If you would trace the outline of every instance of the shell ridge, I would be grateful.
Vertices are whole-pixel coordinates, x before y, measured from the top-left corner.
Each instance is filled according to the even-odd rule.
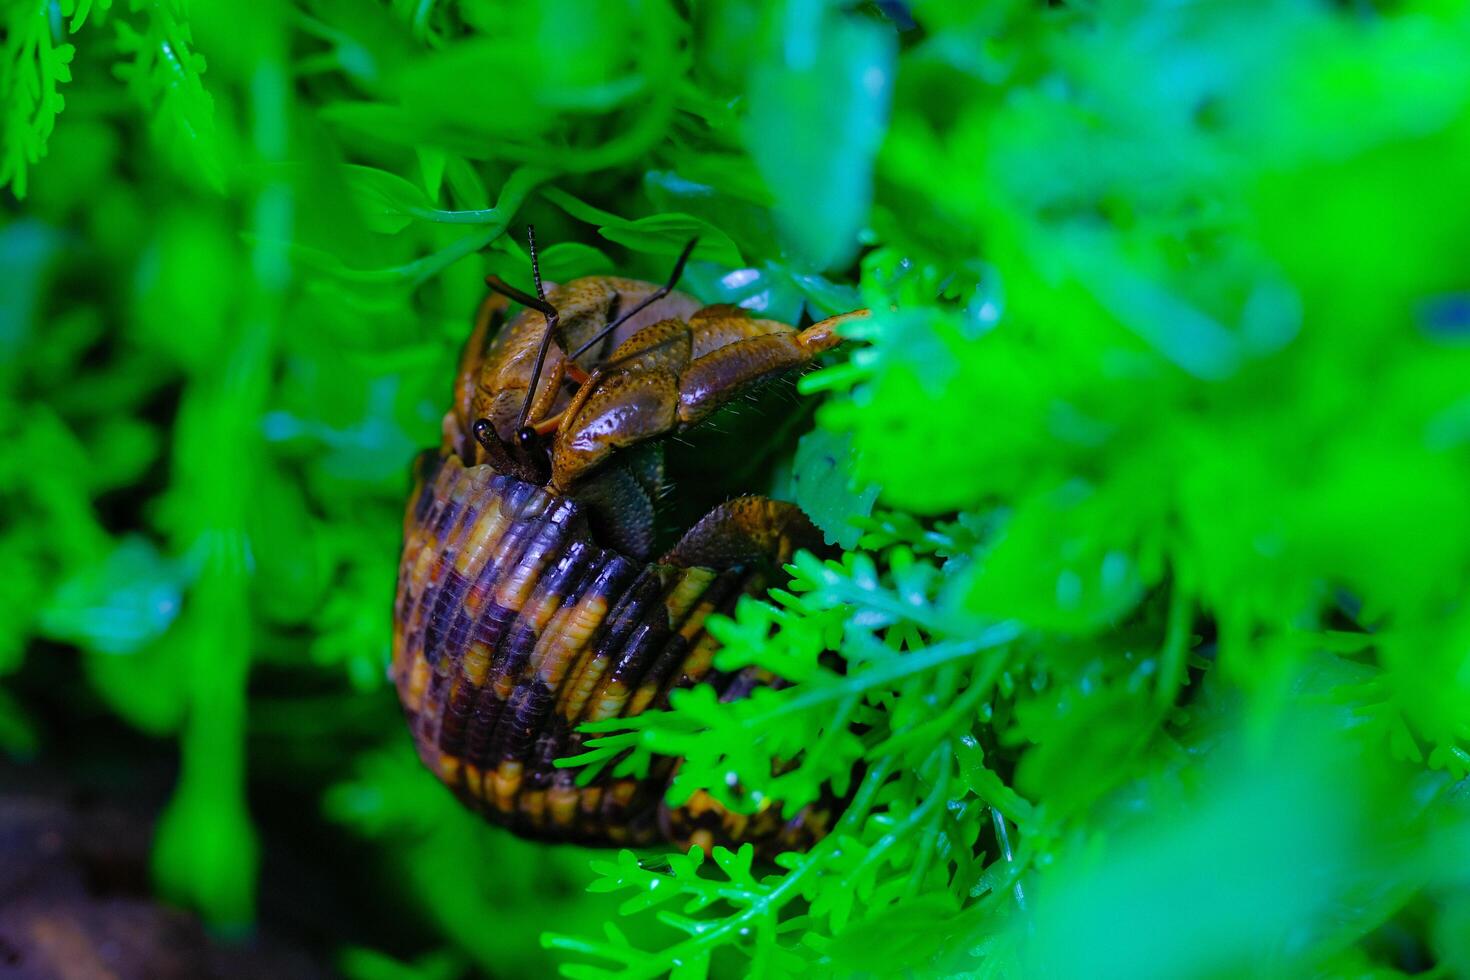
[[[433,483],[425,486],[419,495],[430,502],[423,520],[415,523],[406,533],[403,553],[400,565],[400,590],[395,609],[395,622],[402,625],[406,638],[413,632],[418,604],[428,584],[429,559],[434,555],[435,530],[462,474],[462,467],[446,465],[440,468]]]
[[[409,659],[421,659],[427,665],[428,677],[419,718],[420,736],[431,745],[438,742],[444,719],[442,707],[452,688],[452,670],[436,655],[444,624],[433,616],[446,579],[453,570],[453,563],[462,539],[479,516],[484,504],[495,505],[496,500],[493,494],[481,504],[470,503],[471,498],[480,496],[480,475],[459,467],[453,469],[448,493],[436,524],[433,540],[437,543],[431,562],[421,562],[420,566],[427,566],[423,587],[411,611],[406,638]],[[436,770],[444,772],[437,759]]]
[[[482,683],[471,726],[464,743],[464,752],[482,766],[495,761],[495,756],[486,750],[527,660],[538,628],[536,620],[549,616],[552,609],[547,592],[558,593],[576,568],[585,549],[572,537],[575,528],[576,506],[561,498],[545,512],[518,558],[506,564],[498,586],[488,601],[484,615],[502,623],[494,642],[494,650]],[[568,562],[564,550],[573,557]],[[529,640],[521,638],[529,632]]]
[[[477,670],[482,655],[486,670],[493,668],[504,627],[514,613],[494,603],[494,587],[506,568],[514,566],[544,520],[548,496],[538,489],[517,480],[503,498],[509,522],[496,547],[485,549],[484,564],[475,576],[476,596],[484,598],[465,632],[470,644],[483,650],[474,658]],[[472,715],[499,710],[493,702],[481,704],[488,697],[493,697],[493,688],[466,673],[466,657],[460,656],[452,667],[457,679],[444,711],[438,742],[440,754],[459,758]]]
[[[410,626],[411,652],[422,652],[438,673],[439,664],[434,652],[442,624],[435,617],[447,575],[452,571],[464,536],[468,534],[486,504],[495,504],[494,495],[484,502],[474,499],[479,496],[474,473],[460,466],[431,533],[430,541],[437,545],[423,587],[411,612]]]
[[[628,701],[623,710],[624,717],[639,714],[653,704],[667,708],[669,693],[686,673],[689,666],[688,658],[706,634],[705,625],[709,615],[715,612],[727,613],[740,594],[745,572],[739,568],[726,570],[716,574],[688,610],[640,681],[635,696]]]

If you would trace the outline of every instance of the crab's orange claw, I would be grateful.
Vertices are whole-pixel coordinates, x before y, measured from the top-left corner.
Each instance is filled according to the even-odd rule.
[[[682,427],[697,424],[723,405],[761,381],[807,364],[815,355],[836,346],[842,340],[836,330],[842,323],[869,315],[865,310],[829,318],[798,332],[776,321],[748,318],[729,312],[729,308],[719,308],[719,313],[695,319],[695,359],[681,375],[680,389],[679,422]]]
[[[669,318],[645,327],[631,336],[616,348],[603,367],[605,371],[628,371],[667,370],[677,373],[686,367],[692,357],[692,339],[689,325],[677,318]]]
[[[617,373],[595,380],[595,387],[579,406],[574,405],[575,415],[565,420],[552,450],[552,485],[562,489],[569,488],[581,476],[604,462],[615,451],[671,432],[675,426],[679,401],[679,380],[674,373],[662,369],[634,373]]]
[[[678,415],[679,424],[687,426],[696,424],[757,382],[785,372],[805,362],[809,357],[791,333],[773,333],[734,342],[719,348],[693,362],[681,376]]]
[[[859,309],[854,311],[832,316],[813,324],[805,329],[798,335],[803,348],[813,355],[829,350],[837,346],[843,339],[837,329],[846,324],[870,318],[872,314],[870,309]]]

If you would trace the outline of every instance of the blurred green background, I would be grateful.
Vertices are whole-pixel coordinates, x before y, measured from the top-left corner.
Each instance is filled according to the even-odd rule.
[[[198,913],[226,946],[274,939],[356,979],[577,975],[1356,976],[1470,976],[1470,6],[1457,0],[1305,2],[666,0],[0,0],[0,750],[7,793],[134,800],[152,825],[147,893]],[[799,801],[856,784],[857,801],[824,845],[766,868],[524,844],[465,815],[417,764],[384,673],[408,460],[437,439],[457,353],[489,272],[528,286],[525,223],[536,223],[548,279],[615,272],[660,280],[687,238],[701,236],[684,288],[794,322],[867,304],[879,313],[817,373],[672,448],[671,527],[730,493],[766,491],[798,499],[849,555],[833,566],[804,561],[793,586],[724,625],[725,664],[759,663],[796,683],[723,707],[693,697],[602,742],[601,757],[684,754],[686,784]]]

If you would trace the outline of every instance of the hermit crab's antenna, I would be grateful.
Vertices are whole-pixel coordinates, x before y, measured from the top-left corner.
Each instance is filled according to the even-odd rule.
[[[517,420],[517,433],[525,429],[530,410],[534,401],[537,387],[550,346],[558,325],[559,315],[555,307],[547,302],[539,271],[539,261],[534,234],[534,226],[528,224],[527,231],[536,295],[532,297],[518,290],[494,276],[487,276],[485,282],[490,288],[527,307],[542,313],[546,319],[546,326],[541,341],[527,393]]]
[[[609,335],[627,320],[672,292],[682,274],[683,268],[699,240],[696,236],[684,246],[674,266],[668,282],[631,309],[623,313],[600,330],[591,338],[569,355],[569,360],[574,360]]]

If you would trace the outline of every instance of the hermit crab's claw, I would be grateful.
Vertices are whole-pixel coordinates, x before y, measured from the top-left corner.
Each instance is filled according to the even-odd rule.
[[[697,312],[688,322],[671,319],[648,326],[623,342],[582,387],[563,413],[557,438],[552,448],[552,484],[563,490],[606,461],[611,453],[697,425],[730,401],[767,380],[808,365],[815,356],[841,342],[837,330],[843,323],[868,316],[866,309],[829,318],[799,331],[778,321],[753,317],[744,309],[718,305]]]
[[[678,374],[665,370],[617,372],[603,377],[594,374],[566,412],[572,425],[564,426],[553,445],[551,473],[552,485],[565,490],[606,461],[613,452],[670,434],[676,428],[679,399]]]
[[[820,531],[797,505],[758,496],[742,496],[721,504],[694,525],[661,561],[679,566],[733,567],[749,563],[777,567],[788,562],[799,548],[822,555],[830,551]]]

